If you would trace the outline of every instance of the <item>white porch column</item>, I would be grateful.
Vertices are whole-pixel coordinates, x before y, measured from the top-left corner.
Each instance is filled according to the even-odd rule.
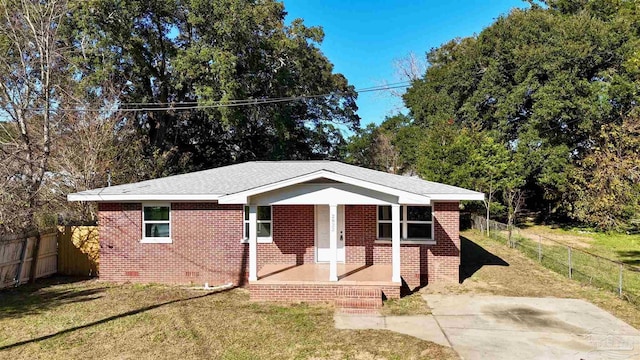
[[[392,229],[392,281],[400,283],[401,281],[401,267],[400,244],[400,205],[394,203],[391,207]]]
[[[251,205],[249,208],[249,281],[257,281],[257,206]]]
[[[330,262],[329,281],[338,281],[337,268],[337,250],[338,232],[337,225],[338,227],[337,212],[337,205],[331,204],[329,206],[329,210],[330,246]]]

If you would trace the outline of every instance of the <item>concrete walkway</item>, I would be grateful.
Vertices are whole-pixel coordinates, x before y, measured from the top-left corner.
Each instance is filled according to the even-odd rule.
[[[423,295],[432,311],[432,315],[410,316],[395,316],[335,315],[336,327],[342,329],[385,329],[451,347],[465,360],[479,359],[486,360],[516,359],[520,360],[539,359],[640,359],[640,332],[607,312],[583,300],[570,299],[459,295]]]
[[[403,334],[408,335],[424,340],[450,347],[449,343],[431,315],[397,316],[367,315],[337,313],[334,317],[336,329],[347,329],[360,330],[365,329],[384,330],[388,330]]]
[[[586,301],[573,299],[504,297],[499,296],[441,295],[424,295],[435,319],[443,330],[455,350],[465,359],[516,359],[520,360],[531,359],[640,359],[640,332],[607,312]]]

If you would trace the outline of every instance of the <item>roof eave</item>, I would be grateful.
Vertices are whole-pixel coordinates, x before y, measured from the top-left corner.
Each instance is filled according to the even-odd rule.
[[[75,193],[67,195],[67,201],[107,202],[128,201],[213,201],[217,201],[220,197],[220,195],[214,194],[92,194]]]
[[[433,194],[428,196],[433,200],[431,201],[484,201],[485,197],[484,193],[470,193],[468,194]]]

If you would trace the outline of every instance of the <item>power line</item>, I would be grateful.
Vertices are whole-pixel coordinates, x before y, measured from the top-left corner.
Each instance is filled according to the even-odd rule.
[[[411,81],[400,81],[402,82],[397,82],[357,89],[354,91],[359,93],[363,92],[378,91],[390,89],[394,89],[404,87],[411,85]],[[120,103],[119,106],[128,106],[159,105],[169,105],[173,106],[180,105],[197,105],[201,103],[197,101],[182,101],[178,103],[174,102],[134,102]],[[235,100],[228,100],[224,101],[225,104],[242,103],[253,103],[258,100],[271,100],[290,99],[295,97],[281,97],[277,98],[263,98]],[[304,97],[329,96],[332,94],[323,94],[319,95],[311,95],[307,96],[301,95],[297,97]],[[222,101],[218,101],[215,103],[222,103]]]
[[[250,99],[238,100],[218,101],[212,104],[200,105],[196,102],[164,103],[128,103],[114,104],[112,108],[60,108],[51,110],[57,112],[148,112],[161,111],[196,110],[218,108],[230,107],[251,106],[305,100],[333,96],[341,92],[333,92],[324,94],[308,95],[274,98]],[[372,87],[361,89],[356,89],[355,92],[360,93],[382,91],[403,88],[405,88],[411,84],[408,81],[404,82],[400,82],[382,86]],[[134,106],[147,105],[142,107],[135,107],[127,108],[127,106]]]

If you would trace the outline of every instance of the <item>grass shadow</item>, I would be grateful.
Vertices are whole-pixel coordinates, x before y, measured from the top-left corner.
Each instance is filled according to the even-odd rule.
[[[176,303],[184,302],[199,299],[233,290],[233,287],[225,289],[191,297],[172,300],[136,309],[112,316],[86,324],[69,328],[50,334],[27,340],[20,341],[18,342],[0,347],[0,351],[6,350],[31,343],[42,341],[61,335],[102,324],[115,320],[138,314],[164,306]]]
[[[65,304],[86,302],[100,298],[104,288],[93,288],[80,291],[71,288],[67,289],[56,285],[70,284],[87,280],[87,277],[69,277],[55,276],[50,278],[40,279],[31,284],[26,284],[16,288],[7,288],[0,291],[0,319],[7,318],[17,318],[28,315],[36,314]]]
[[[501,258],[491,253],[476,243],[465,237],[461,236],[460,238],[461,242],[461,253],[460,255],[461,259],[459,275],[459,281],[461,284],[465,280],[470,277],[483,267],[486,266],[510,266],[507,262]]]
[[[622,262],[628,265],[639,266],[640,266],[640,250],[628,250],[626,251],[616,251],[616,253],[621,262]]]

